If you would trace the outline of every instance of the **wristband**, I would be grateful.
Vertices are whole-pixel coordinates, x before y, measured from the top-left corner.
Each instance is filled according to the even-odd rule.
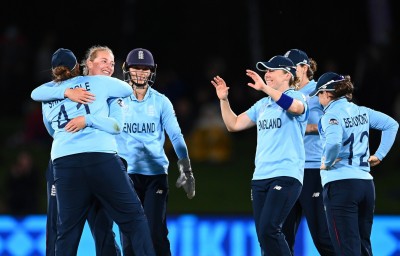
[[[287,94],[282,93],[282,94],[278,101],[276,101],[277,104],[285,110],[288,110],[293,102],[295,100],[291,97],[286,95]]]

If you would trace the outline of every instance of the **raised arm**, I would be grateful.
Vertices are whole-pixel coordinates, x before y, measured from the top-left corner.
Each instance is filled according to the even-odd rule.
[[[247,115],[245,112],[242,113],[238,116],[234,113],[230,106],[228,99],[228,92],[229,88],[221,77],[215,76],[211,82],[214,86],[216,90],[216,93],[220,101],[221,112],[223,120],[226,126],[228,131],[233,132],[244,130],[254,126],[255,124]]]
[[[262,91],[268,95],[280,106],[292,114],[296,115],[300,115],[304,113],[305,107],[303,103],[299,100],[293,98],[267,85],[259,75],[259,74],[251,70],[246,70],[246,75],[250,77],[255,83],[248,83],[248,87],[249,86],[259,91]]]

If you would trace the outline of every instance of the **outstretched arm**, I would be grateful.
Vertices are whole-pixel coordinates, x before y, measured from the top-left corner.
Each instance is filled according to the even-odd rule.
[[[249,118],[246,113],[242,113],[238,116],[234,113],[230,106],[228,99],[228,92],[229,88],[226,84],[224,80],[219,76],[215,76],[211,82],[214,86],[216,90],[216,93],[220,101],[221,112],[223,120],[229,132],[234,132],[244,130],[254,126],[255,125]]]

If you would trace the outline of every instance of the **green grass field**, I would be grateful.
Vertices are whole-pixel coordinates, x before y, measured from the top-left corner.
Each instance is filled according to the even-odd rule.
[[[250,183],[254,167],[254,158],[256,143],[256,133],[254,129],[240,133],[229,134],[231,151],[229,159],[223,162],[213,161],[198,161],[192,158],[192,166],[196,182],[196,195],[191,201],[187,198],[183,190],[175,188],[175,182],[178,176],[177,161],[175,153],[171,150],[167,151],[170,159],[169,174],[170,192],[168,210],[170,214],[190,213],[209,214],[252,214],[250,195]],[[399,162],[397,158],[399,153],[399,142],[396,142],[388,156],[378,167],[374,167],[371,173],[375,176],[376,196],[376,214],[400,214],[400,189],[398,185],[400,178]],[[13,120],[1,120],[2,138],[2,146],[0,150],[0,213],[4,213],[4,199],[7,193],[6,189],[5,178],[16,155],[21,148],[12,142],[16,140],[16,128],[20,123],[19,119]],[[50,149],[47,145],[33,144],[24,146],[34,157],[35,164],[41,172],[41,181],[39,185],[40,203],[40,213],[46,213],[46,197],[45,170],[47,166]],[[187,141],[191,138],[188,135]]]

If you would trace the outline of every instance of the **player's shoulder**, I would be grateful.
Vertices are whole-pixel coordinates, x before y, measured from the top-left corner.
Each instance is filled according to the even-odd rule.
[[[122,85],[127,85],[127,83],[117,78],[104,75],[94,75],[92,76],[86,76],[84,77],[88,80],[87,81],[93,84],[99,84],[99,85],[107,87],[111,85],[109,84],[112,84],[117,85],[115,84]]]
[[[365,106],[360,106],[353,103],[355,107],[356,107],[360,110],[359,111],[364,112],[368,112],[377,111],[375,110]]]
[[[162,93],[151,87],[149,87],[149,91],[151,94],[153,96],[159,99],[166,100],[164,99],[168,99],[168,97],[163,93]]]
[[[54,81],[48,81],[50,82],[46,82],[38,86],[39,87],[53,87],[58,85],[60,83],[58,83]]]
[[[82,83],[84,78],[84,76],[76,76],[69,79],[59,82],[52,82],[55,84],[52,86],[67,87],[71,87],[71,88],[78,84]]]
[[[302,95],[303,93],[300,91],[293,89],[295,88],[291,88],[287,90],[284,92],[284,93],[290,96]]]
[[[121,80],[114,77],[103,75],[93,75],[89,76],[84,76],[86,79],[91,80],[108,81],[117,81],[122,82]]]
[[[301,92],[307,96],[314,90],[316,86],[316,81],[314,80],[312,80],[308,82],[304,87],[299,90]],[[316,98],[318,98],[317,96]]]
[[[304,102],[308,101],[307,100],[306,96],[303,92],[296,90],[292,89],[288,89],[290,90],[285,91],[285,94],[292,97],[292,98],[300,100]]]
[[[320,121],[320,124],[325,127],[325,126],[334,125],[339,125],[342,118],[339,116],[333,113],[326,113],[321,117]]]
[[[336,106],[328,105],[330,106],[325,107],[323,117],[322,115],[321,120],[328,120],[333,118],[336,119],[340,119],[342,115],[344,115],[346,111],[343,111],[343,108]]]
[[[150,92],[150,95],[151,101],[155,102],[162,108],[166,107],[167,108],[173,108],[173,105],[170,99],[164,94],[156,90],[151,87],[149,88]]]

